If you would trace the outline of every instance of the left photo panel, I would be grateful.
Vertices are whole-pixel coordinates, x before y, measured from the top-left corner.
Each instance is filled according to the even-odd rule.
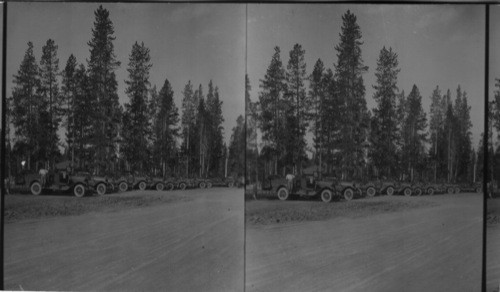
[[[244,160],[245,24],[245,4],[224,4],[26,3],[7,3],[6,69],[5,154],[2,171],[6,188],[4,196],[3,289],[11,290],[244,291]]]

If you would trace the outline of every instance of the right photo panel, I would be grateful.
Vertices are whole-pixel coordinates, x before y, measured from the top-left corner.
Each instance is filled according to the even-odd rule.
[[[489,157],[487,170],[485,170],[488,174],[488,187],[486,225],[486,286],[488,292],[496,292],[500,291],[500,208],[500,191],[499,187],[500,171],[500,145],[499,141],[500,133],[500,55],[498,50],[500,49],[500,6],[496,5],[489,6],[490,21],[489,26],[489,88],[488,139],[488,152]]]
[[[482,291],[483,206],[485,85],[485,5],[247,4],[246,141],[245,240],[245,291]],[[500,255],[490,247],[500,240],[497,215],[488,216],[488,291],[498,291]],[[491,7],[491,34],[498,35],[495,15],[500,15],[499,7]],[[488,201],[489,214],[500,209],[500,203],[494,198]],[[495,81],[494,95],[500,101],[500,81]],[[490,171],[500,173],[500,158]],[[490,49],[493,68],[495,63],[494,49]],[[489,131],[497,132],[498,119]]]

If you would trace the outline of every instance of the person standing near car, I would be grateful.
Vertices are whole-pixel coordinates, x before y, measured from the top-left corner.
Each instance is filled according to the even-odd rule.
[[[295,177],[295,175],[291,172],[290,172],[286,175],[285,179],[286,178],[288,186],[288,188],[291,192],[293,185],[293,181]]]
[[[46,182],[46,177],[48,173],[48,168],[46,169],[42,168],[39,170],[39,174],[41,177],[41,181],[43,186],[45,186]]]

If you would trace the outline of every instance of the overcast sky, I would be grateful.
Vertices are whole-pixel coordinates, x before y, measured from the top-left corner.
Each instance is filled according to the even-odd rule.
[[[115,53],[122,66],[117,70],[118,92],[122,104],[130,100],[125,93],[125,80],[128,76],[126,71],[132,46],[137,41],[142,42],[149,48],[153,66],[150,72],[150,82],[160,90],[167,78],[172,85],[176,104],[181,114],[182,89],[190,79],[196,89],[201,82],[206,96],[210,79],[218,86],[223,106],[225,138],[228,143],[232,129],[236,124],[237,115],[244,114],[245,35],[245,6],[240,4],[140,4],[106,3],[102,6],[110,11],[110,18],[114,25],[116,39],[114,43]],[[11,96],[12,75],[16,74],[27,48],[28,41],[33,41],[36,59],[40,61],[42,47],[50,37],[58,46],[59,67],[62,71],[70,54],[74,54],[78,62],[87,64],[86,60],[90,57],[88,42],[91,38],[91,31],[95,19],[94,12],[98,7],[98,3],[9,3],[8,12],[7,72],[7,95]]]
[[[390,47],[398,54],[400,72],[398,76],[398,87],[408,95],[415,83],[422,96],[424,110],[429,112],[430,96],[438,84],[443,94],[450,88],[454,100],[458,84],[467,92],[473,126],[473,147],[477,149],[480,135],[484,127],[485,5],[393,5],[287,4],[250,4],[248,8],[248,72],[252,88],[251,96],[254,101],[258,98],[260,79],[263,79],[276,45],[281,48],[281,58],[286,69],[290,51],[295,43],[300,43],[305,51],[307,74],[311,73],[317,59],[321,58],[326,67],[334,69],[333,65],[337,60],[334,46],[338,44],[343,14],[349,9],[356,15],[364,43],[361,47],[364,64],[369,67],[369,71],[363,75],[366,89],[366,97],[368,108],[373,108],[375,103],[372,97],[374,92],[376,61],[383,46]]]
[[[490,41],[489,58],[489,78],[490,98],[494,97],[493,96],[493,92],[495,89],[495,79],[500,79],[500,6],[490,6],[490,36],[489,43]]]

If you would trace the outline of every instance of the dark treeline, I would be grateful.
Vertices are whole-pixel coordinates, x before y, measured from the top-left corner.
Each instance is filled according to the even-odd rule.
[[[458,85],[454,99],[449,89],[444,94],[437,85],[430,98],[432,103],[429,115],[422,108],[422,97],[416,84],[408,94],[398,89],[398,55],[390,48],[382,47],[375,70],[376,82],[373,86],[376,105],[371,111],[367,109],[363,76],[369,71],[362,58],[362,34],[355,15],[348,10],[343,16],[339,43],[334,48],[338,60],[329,69],[321,59],[316,60],[311,73],[306,72],[305,51],[300,44],[293,45],[285,66],[279,46],[275,48],[265,75],[259,82],[260,89],[257,101],[252,102],[249,95],[250,81],[246,79],[247,119],[247,172],[250,180],[260,179],[270,174],[283,175],[294,170],[300,174],[305,168],[320,165],[323,172],[345,179],[362,179],[387,178],[406,180],[449,181],[463,182],[477,180],[481,174],[476,153],[471,144],[471,133],[470,110],[467,93]],[[306,135],[312,136],[312,147],[307,148]],[[261,135],[262,146],[257,144],[258,131]],[[313,153],[311,160],[306,152]]]
[[[500,179],[500,144],[498,144],[498,140],[500,136],[500,79],[496,79],[495,82],[493,99],[489,101],[488,112],[488,139],[487,143],[488,155],[488,169],[483,169],[481,164],[481,173],[486,170],[487,180],[488,182],[493,181],[496,186],[498,186]],[[484,149],[480,149],[478,154],[478,158],[482,164],[484,157]],[[485,142],[484,141],[484,134],[481,138],[481,143]],[[495,144],[494,139],[496,139],[497,141]]]
[[[33,45],[30,41],[13,83],[12,97],[8,98],[7,124],[14,126],[13,140],[7,126],[7,154],[11,175],[21,170],[21,161],[26,161],[25,169],[34,171],[42,167],[52,167],[59,161],[72,160],[76,168],[85,168],[98,174],[131,171],[160,176],[174,175],[206,177],[210,176],[241,175],[243,167],[239,168],[242,143],[239,139],[240,121],[235,129],[229,147],[224,142],[222,103],[218,87],[210,80],[206,94],[201,84],[195,89],[189,80],[182,93],[181,116],[174,100],[174,93],[168,78],[159,89],[150,83],[150,70],[152,66],[150,51],[143,43],[135,42],[131,50],[127,66],[128,77],[125,81],[128,100],[123,106],[119,103],[118,86],[115,72],[121,65],[114,53],[114,28],[108,11],[101,6],[94,12],[95,20],[91,39],[88,43],[90,54],[86,64],[78,64],[75,55],[70,55],[64,67],[60,69],[57,54],[58,47],[51,38],[44,44],[39,64],[33,52]],[[62,132],[66,132],[66,137],[60,137]]]

